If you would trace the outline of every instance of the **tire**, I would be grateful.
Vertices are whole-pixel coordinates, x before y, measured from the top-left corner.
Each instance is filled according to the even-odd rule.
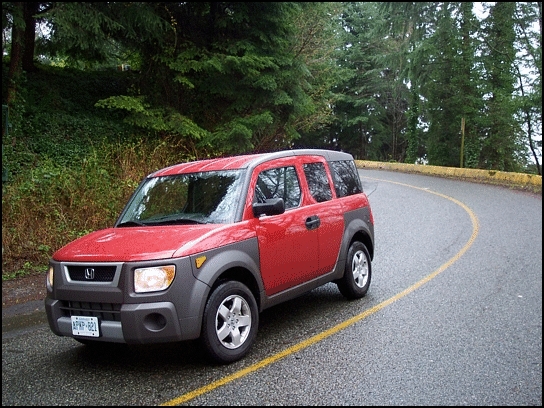
[[[338,288],[342,295],[348,299],[358,299],[365,296],[369,288],[371,280],[371,262],[369,252],[366,246],[361,241],[354,241],[351,245],[348,251],[344,273],[344,275],[337,283]]]
[[[245,356],[255,340],[259,322],[259,318],[257,304],[251,291],[242,283],[235,281],[228,281],[221,284],[213,291],[208,299],[204,312],[201,338],[206,352],[213,361],[223,364],[234,362]]]

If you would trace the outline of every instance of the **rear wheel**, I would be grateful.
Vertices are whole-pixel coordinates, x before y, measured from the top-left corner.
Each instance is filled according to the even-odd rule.
[[[230,363],[240,359],[246,355],[255,340],[259,321],[257,304],[251,291],[242,283],[235,281],[228,281],[218,286],[211,294],[205,307],[202,331],[202,341],[206,351],[211,358],[220,363]]]
[[[371,280],[371,262],[369,252],[366,246],[361,241],[354,241],[349,248],[345,268],[344,275],[337,283],[338,288],[343,296],[349,299],[357,299],[365,296],[368,290]]]

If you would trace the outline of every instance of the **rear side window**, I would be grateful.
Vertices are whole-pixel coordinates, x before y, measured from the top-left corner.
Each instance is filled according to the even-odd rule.
[[[361,182],[354,162],[350,160],[340,161],[329,162],[333,177],[337,197],[343,197],[360,193],[363,191]]]
[[[286,209],[299,206],[301,197],[301,193],[300,184],[294,167],[282,167],[263,171],[259,174],[256,187],[255,198],[258,202],[264,202],[265,199],[278,198],[283,198]]]
[[[320,162],[308,163],[303,165],[304,172],[306,177],[311,195],[318,202],[324,202],[332,199],[332,193],[324,164]]]

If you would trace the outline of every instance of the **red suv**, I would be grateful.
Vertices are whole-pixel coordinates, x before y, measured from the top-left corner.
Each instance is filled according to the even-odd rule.
[[[179,164],[152,173],[143,180],[127,204],[113,228],[93,232],[68,244],[53,254],[46,281],[47,292],[45,307],[51,331],[60,336],[69,336],[86,345],[104,342],[135,344],[170,342],[200,338],[209,356],[219,363],[230,363],[243,357],[254,343],[262,310],[298,296],[328,282],[335,282],[343,296],[349,299],[360,298],[367,293],[371,280],[371,262],[374,252],[374,230],[372,213],[352,156],[346,153],[319,149],[303,149],[203,160]]]

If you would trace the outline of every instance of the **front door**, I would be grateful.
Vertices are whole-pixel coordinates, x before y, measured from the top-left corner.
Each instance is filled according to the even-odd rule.
[[[318,235],[318,229],[314,228],[312,208],[301,207],[302,197],[301,185],[294,166],[284,166],[261,171],[258,176],[255,194],[256,199],[277,198],[283,198],[287,209],[284,214],[269,216],[262,216],[257,223],[256,229],[259,245],[261,268],[261,273],[267,296],[271,295],[310,280],[319,268]]]

